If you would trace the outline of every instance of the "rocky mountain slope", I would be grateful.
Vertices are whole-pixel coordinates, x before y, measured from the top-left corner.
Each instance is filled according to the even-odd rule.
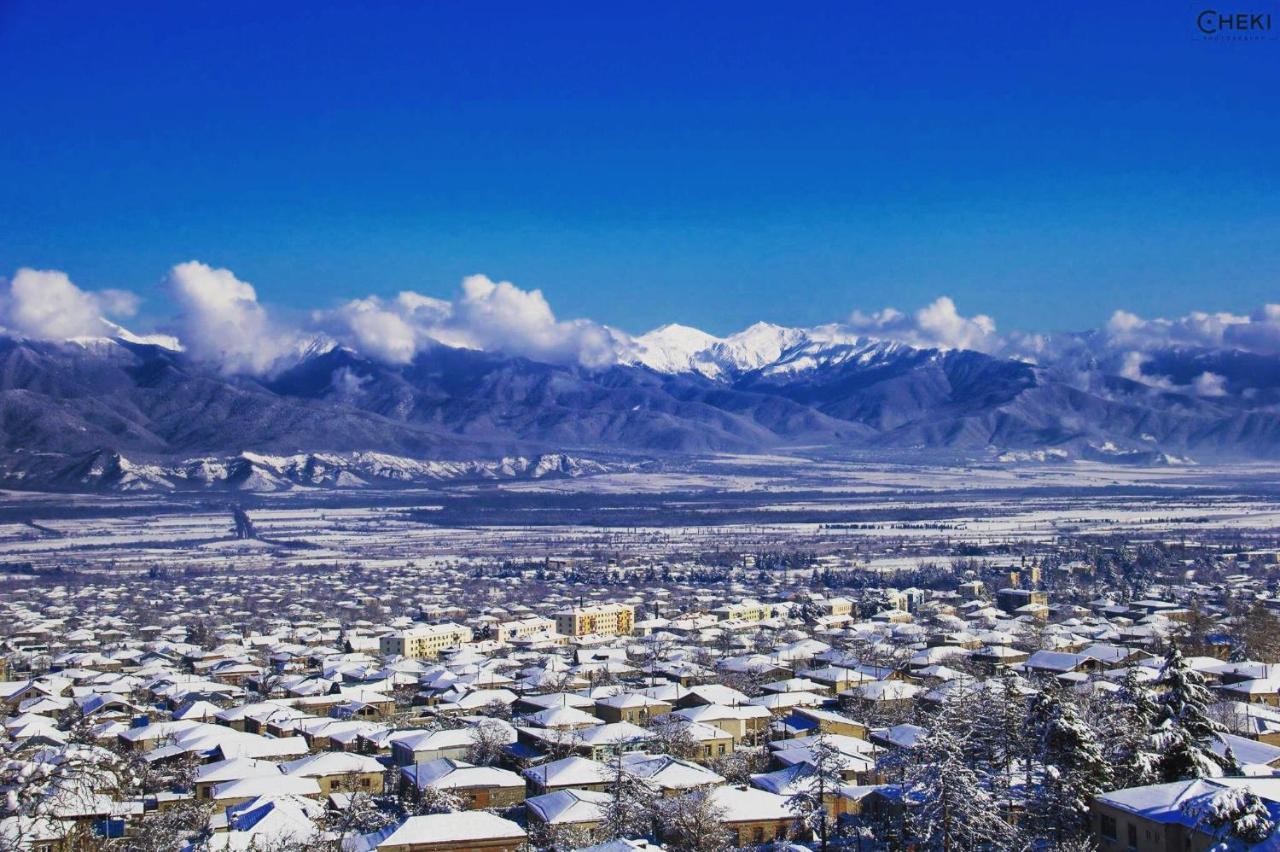
[[[229,376],[158,343],[99,338],[56,342],[0,337],[0,445],[7,482],[93,488],[150,482],[154,487],[279,487],[284,484],[338,487],[378,481],[430,481],[446,462],[470,465],[468,476],[502,468],[504,456],[579,466],[554,475],[591,473],[591,457],[762,451],[789,446],[981,455],[1112,458],[1116,460],[1280,458],[1280,359],[1237,352],[1174,350],[1156,354],[1165,373],[1193,377],[1210,371],[1222,381],[1221,393],[1196,394],[1175,383],[1164,388],[1126,378],[1084,357],[1039,365],[962,349],[931,349],[845,334],[834,328],[799,330],[761,324],[729,339],[670,325],[637,339],[633,358],[595,370],[439,345],[420,353],[408,364],[392,366],[339,346],[316,344],[269,377]]]

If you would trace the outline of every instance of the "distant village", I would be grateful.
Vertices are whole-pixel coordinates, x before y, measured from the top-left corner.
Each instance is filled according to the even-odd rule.
[[[8,578],[0,595],[4,720],[0,850],[325,850],[397,852],[516,850],[940,849],[1189,850],[1268,848],[1280,841],[1280,582],[1276,548],[1223,543],[1065,540],[1007,551],[955,553],[944,563],[871,573],[842,553],[735,553],[638,563],[586,554],[520,560],[414,559],[373,568],[351,563],[298,571],[157,571],[122,578],[105,571]],[[252,537],[252,523],[237,516],[237,536]]]

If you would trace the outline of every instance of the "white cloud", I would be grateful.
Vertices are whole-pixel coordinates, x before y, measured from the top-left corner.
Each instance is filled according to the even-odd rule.
[[[164,283],[182,310],[178,322],[180,339],[194,357],[216,363],[227,373],[263,374],[269,371],[284,355],[295,347],[298,339],[296,331],[280,328],[271,322],[252,285],[237,278],[229,269],[216,269],[195,260],[173,266]]]
[[[1267,304],[1257,309],[1250,314],[1247,322],[1235,323],[1224,331],[1224,340],[1227,344],[1243,349],[1266,354],[1280,354],[1280,304]]]
[[[1104,329],[1105,341],[1112,346],[1148,350],[1173,347],[1199,347],[1239,349],[1268,354],[1280,353],[1280,305],[1268,304],[1247,315],[1218,312],[1193,311],[1182,317],[1173,319],[1157,318],[1147,320],[1125,310],[1116,310]]]
[[[994,319],[982,314],[966,317],[960,314],[951,298],[944,296],[909,315],[890,307],[870,314],[854,311],[846,322],[848,326],[859,333],[896,340],[915,346],[967,349],[982,351],[992,351],[1000,346]]]
[[[558,321],[540,290],[525,291],[507,281],[496,282],[481,274],[464,278],[458,296],[449,302],[410,291],[401,292],[393,301],[371,297],[350,301],[335,310],[316,314],[316,320],[360,352],[393,363],[408,363],[417,352],[435,343],[456,347],[500,352],[555,363],[575,363],[590,367],[606,366],[616,362],[621,335],[601,325],[587,320]]]
[[[557,321],[540,290],[524,291],[507,281],[495,282],[482,275],[472,275],[462,281],[462,297],[454,302],[453,325],[482,349],[502,349],[512,354],[560,362],[577,362],[589,367],[605,366],[617,359],[614,337],[605,327],[587,320]]]
[[[227,373],[265,374],[291,363],[316,328],[367,356],[392,364],[407,364],[421,351],[436,344],[502,353],[544,362],[598,368],[634,358],[635,342],[626,334],[590,320],[559,320],[542,292],[480,275],[467,276],[452,299],[440,299],[407,290],[392,298],[368,297],[349,301],[334,309],[313,312],[309,328],[279,321],[259,301],[255,288],[228,270],[192,261],[173,266],[164,282],[180,310],[174,329],[191,356],[216,364]],[[904,342],[911,346],[969,349],[1030,361],[1075,386],[1108,392],[1099,375],[1118,375],[1157,389],[1212,398],[1238,392],[1244,379],[1212,361],[1188,367],[1186,359],[1158,354],[1170,348],[1230,349],[1280,356],[1280,304],[1267,304],[1247,314],[1195,311],[1174,319],[1144,317],[1117,309],[1102,328],[1083,334],[997,333],[995,320],[985,315],[963,316],[952,299],[944,296],[910,313],[890,307],[870,314],[855,311],[843,325],[825,328]],[[0,330],[45,339],[108,335],[139,339],[107,320],[135,314],[139,297],[125,290],[82,291],[62,272],[22,268],[7,282],[0,280]],[[354,375],[334,379],[347,393],[359,392]],[[807,330],[821,339],[822,328]]]
[[[354,349],[374,358],[395,364],[410,362],[420,345],[414,328],[394,306],[389,306],[375,296],[348,302],[333,312],[316,314],[317,320],[337,325]]]
[[[1117,373],[1121,377],[1152,387],[1164,389],[1174,389],[1173,384],[1166,378],[1144,372],[1143,368],[1150,360],[1145,353],[1138,351],[1128,351],[1122,355]]]
[[[370,377],[360,375],[348,367],[342,367],[334,372],[331,378],[331,385],[336,393],[341,397],[350,399],[359,395],[363,390],[365,385],[370,381]]]
[[[1207,397],[1218,397],[1227,395],[1225,376],[1206,371],[1197,376],[1193,381],[1192,386],[1195,393],[1200,396]]]
[[[46,339],[65,339],[75,337],[100,336],[113,333],[113,326],[105,320],[105,316],[128,317],[137,312],[138,296],[128,292],[117,290],[85,291],[75,285],[64,272],[53,270],[38,270],[23,268],[18,270],[10,282],[7,293],[0,295],[0,322],[17,333],[30,337]]]

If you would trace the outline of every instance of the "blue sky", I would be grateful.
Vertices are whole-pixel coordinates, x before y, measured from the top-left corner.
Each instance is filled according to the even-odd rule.
[[[810,325],[889,305],[908,310],[949,294],[965,314],[990,313],[1002,327],[1059,330],[1097,326],[1119,307],[1150,317],[1203,309],[1243,311],[1276,298],[1280,267],[1279,42],[1206,42],[1195,33],[1195,4],[911,4],[898,11],[888,4],[488,3],[122,3],[0,0],[0,275],[24,266],[65,270],[80,287],[134,289],[157,316],[168,309],[158,283],[173,264],[194,258],[233,271],[276,307],[301,310],[408,288],[447,298],[464,275],[480,272],[543,291],[560,317],[590,317],[634,332],[675,320],[723,334],[759,319]]]

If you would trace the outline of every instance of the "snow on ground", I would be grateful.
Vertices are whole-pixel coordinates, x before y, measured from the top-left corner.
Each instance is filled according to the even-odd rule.
[[[534,558],[604,547],[642,559],[670,553],[673,547],[693,552],[727,546],[768,549],[800,538],[836,549],[867,539],[917,545],[930,539],[987,544],[1008,541],[1047,541],[1061,535],[1120,532],[1147,538],[1194,534],[1196,530],[1274,530],[1280,528],[1280,498],[1269,493],[1280,468],[1121,469],[1094,463],[1013,466],[919,467],[833,462],[801,462],[789,456],[749,457],[721,456],[697,470],[653,473],[627,472],[576,480],[457,486],[441,489],[373,493],[319,498],[299,494],[262,496],[249,510],[263,542],[235,542],[228,503],[208,500],[187,503],[167,497],[0,494],[8,522],[0,521],[0,574],[22,565],[125,571],[177,565],[218,567],[319,566],[358,561],[370,566],[469,555]],[[531,526],[490,514],[488,499],[504,495],[524,506]],[[584,493],[601,495],[590,508],[593,519],[618,519],[612,526],[577,524]]]

